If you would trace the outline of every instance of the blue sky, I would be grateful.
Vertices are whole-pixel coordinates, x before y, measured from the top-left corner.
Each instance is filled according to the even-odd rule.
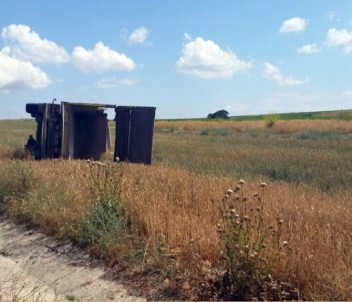
[[[55,98],[60,101],[86,102],[157,107],[157,118],[173,118],[204,117],[209,113],[225,108],[232,115],[238,115],[327,110],[352,109],[352,0],[266,0],[213,0],[156,0],[134,1],[102,0],[68,1],[0,0],[0,119],[26,118],[25,103],[48,102]]]

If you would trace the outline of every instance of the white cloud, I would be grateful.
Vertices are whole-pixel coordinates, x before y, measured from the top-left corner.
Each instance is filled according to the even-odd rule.
[[[247,70],[251,67],[250,63],[238,59],[235,53],[229,50],[227,51],[222,50],[217,44],[210,40],[205,41],[203,38],[199,37],[192,41],[189,41],[183,48],[182,55],[176,63],[176,67],[182,72],[204,79],[229,78],[235,73]],[[185,35],[186,40],[190,38],[190,35]]]
[[[265,112],[264,109],[267,112],[273,111],[282,113],[287,112],[300,112],[317,111],[334,110],[351,109],[351,99],[345,96],[343,96],[339,93],[335,94],[331,94],[327,92],[316,91],[316,92],[310,94],[292,93],[276,93],[265,96],[253,107],[259,109],[258,112]]]
[[[33,66],[32,63],[28,62],[21,61],[15,58],[8,56],[8,49],[6,48],[0,52],[0,92],[7,93],[14,89],[27,88],[36,89],[43,88],[49,85],[51,82],[47,75],[37,67]]]
[[[329,12],[328,12],[327,16],[330,21],[333,21],[336,17],[336,16],[335,12],[331,11]]]
[[[66,51],[63,47],[59,46],[54,42],[49,40],[43,39],[35,32],[31,30],[30,26],[13,24],[9,26],[2,29],[2,36],[8,48],[10,55],[20,60],[35,62],[39,63],[43,62],[56,63],[64,63],[69,61],[69,56]]]
[[[72,59],[75,66],[79,69],[85,72],[90,73],[100,73],[108,71],[132,71],[136,66],[133,60],[129,58],[125,55],[112,50],[107,46],[105,46],[102,42],[98,42],[93,50],[87,50],[84,48],[79,46],[74,48],[72,55]]]
[[[120,33],[120,37],[123,41],[127,41],[128,39],[128,30],[125,28],[121,30]]]
[[[192,39],[191,35],[187,33],[186,34],[185,32],[183,37],[186,42],[190,42]]]
[[[144,44],[150,32],[149,31],[146,27],[139,27],[141,28],[137,28],[129,37],[128,40],[128,44],[131,45],[140,44]]]
[[[291,77],[284,77],[284,76],[280,70],[280,69],[268,62],[263,63],[263,73],[264,77],[270,80],[276,81],[280,86],[289,86],[306,84],[309,80],[301,80],[295,79]]]
[[[138,82],[137,81],[130,79],[124,78],[126,79],[119,79],[115,77],[111,77],[113,78],[106,78],[102,79],[97,82],[94,83],[97,87],[102,88],[112,88],[122,86],[129,86],[134,85]]]
[[[332,28],[331,30],[330,28],[327,34],[327,41],[326,43],[330,46],[339,46],[343,47],[343,51],[348,54],[348,53],[352,53],[352,32],[347,31],[346,29],[338,30],[336,28]]]
[[[342,94],[344,96],[352,97],[352,91],[350,90],[346,90],[348,91],[343,91]]]
[[[284,21],[281,27],[280,26],[280,31],[281,33],[296,32],[300,32],[305,30],[308,24],[308,22],[304,19],[299,17],[295,17]]]
[[[317,44],[307,44],[309,45],[305,45],[297,49],[298,54],[299,53],[306,54],[312,54],[320,52],[321,49],[320,48]]]

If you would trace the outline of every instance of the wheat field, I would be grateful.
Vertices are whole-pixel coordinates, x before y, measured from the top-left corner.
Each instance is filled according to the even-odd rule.
[[[117,240],[110,234],[104,242],[96,241],[86,248],[90,252],[101,256],[112,265],[125,260],[130,270],[139,272],[162,269],[167,277],[191,298],[198,285],[206,279],[205,270],[222,267],[220,239],[216,227],[221,219],[220,209],[225,191],[236,188],[241,177],[246,181],[242,189],[248,200],[252,200],[255,193],[261,192],[265,222],[265,227],[269,228],[279,220],[283,222],[281,236],[288,246],[272,269],[271,274],[278,280],[288,282],[299,291],[299,298],[311,300],[352,300],[352,210],[351,205],[352,159],[352,122],[318,121],[281,121],[271,130],[266,129],[262,122],[231,122],[231,124],[190,122],[156,122],[154,142],[154,163],[150,166],[122,163],[113,163],[109,160],[102,163],[82,161],[46,160],[40,162],[10,159],[19,144],[13,144],[4,134],[0,140],[0,199],[4,209],[21,221],[32,221],[46,232],[64,238],[70,238],[78,242],[82,241],[82,225],[87,221],[102,198],[114,196],[121,207],[128,226],[128,234],[119,233],[124,240]],[[267,185],[263,191],[260,186],[264,181]],[[25,136],[20,136],[16,141],[25,140]],[[267,255],[272,252],[268,246]],[[192,285],[182,287],[186,283]]]

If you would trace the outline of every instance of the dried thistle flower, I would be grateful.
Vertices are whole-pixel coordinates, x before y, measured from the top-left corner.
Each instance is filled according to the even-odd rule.
[[[229,199],[229,197],[226,193],[223,198],[223,201],[225,201]]]
[[[233,192],[233,190],[229,189],[226,191],[226,194],[231,195]]]
[[[264,182],[259,185],[263,188],[268,186],[267,185],[265,182]]]
[[[251,219],[248,215],[244,215],[243,218],[245,221],[250,221]]]
[[[240,186],[241,185],[245,184],[245,182],[242,178],[239,182]]]

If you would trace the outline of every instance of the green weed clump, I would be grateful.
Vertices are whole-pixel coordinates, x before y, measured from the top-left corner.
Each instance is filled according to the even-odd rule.
[[[263,119],[265,122],[266,127],[269,128],[273,128],[275,124],[276,121],[280,120],[280,115],[278,114],[268,114],[264,116]]]
[[[115,163],[112,165],[99,162],[89,162],[90,172],[90,193],[93,204],[89,214],[82,222],[81,234],[79,240],[83,245],[88,246],[92,251],[111,259],[119,254],[119,247],[124,246],[128,235],[128,222],[121,204],[121,192],[122,166]],[[119,166],[120,170],[116,167]]]
[[[275,225],[269,224],[265,221],[263,213],[264,209],[264,193],[266,184],[262,182],[260,192],[255,192],[253,198],[246,196],[243,189],[244,181],[240,180],[239,184],[233,189],[229,189],[225,194],[222,201],[221,212],[222,221],[217,226],[217,228],[222,248],[221,253],[225,261],[225,272],[222,278],[222,284],[219,293],[220,298],[227,300],[251,300],[255,299],[266,300],[278,300],[297,299],[297,293],[286,283],[274,281],[271,275],[272,270],[280,259],[290,247],[287,241],[282,240],[282,228],[283,220],[278,217]]]
[[[82,226],[81,243],[87,246],[99,246],[101,253],[106,253],[109,249],[109,247],[113,245],[117,247],[119,243],[123,242],[126,238],[126,229],[128,225],[124,215],[123,211],[115,199],[111,198],[109,199],[103,198],[94,206],[91,213],[84,221]]]

